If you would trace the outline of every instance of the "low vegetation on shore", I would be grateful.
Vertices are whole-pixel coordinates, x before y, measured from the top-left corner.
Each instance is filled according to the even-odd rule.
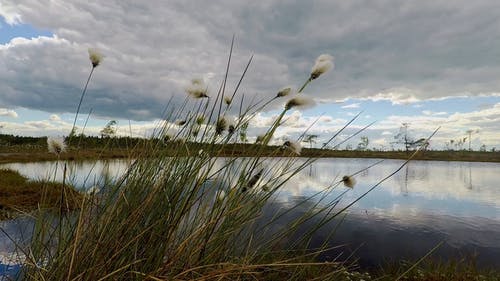
[[[184,142],[181,151],[177,151],[177,141],[152,140],[124,137],[105,138],[93,137],[82,137],[78,144],[70,144],[64,153],[57,155],[47,152],[47,137],[39,138],[29,138],[31,142],[22,144],[14,143],[0,145],[0,163],[45,161],[64,160],[92,160],[122,158],[133,158],[134,156],[147,154],[148,148],[154,146],[161,147],[162,153],[173,156],[182,153],[186,156],[194,155],[201,149],[208,151],[217,151],[218,155],[211,155],[217,157],[252,157],[256,155],[286,157],[291,155],[282,150],[280,154],[277,146],[270,145],[263,148],[259,144],[239,143],[226,144],[218,150],[209,149],[206,144],[195,142]],[[315,158],[327,157],[350,158],[408,159],[413,151],[408,151],[346,150],[320,148],[302,148],[300,155],[293,155],[294,157]],[[413,160],[458,161],[481,162],[500,162],[500,151],[470,151],[466,150],[450,151],[426,150],[414,155]],[[25,137],[16,137],[20,139]]]
[[[56,210],[63,207],[63,211],[75,210],[79,205],[82,195],[72,187],[64,184],[42,180],[35,181],[29,180],[17,172],[9,169],[0,169],[0,220],[13,218],[23,213],[28,213],[40,208]],[[64,204],[61,204],[61,200],[64,200]]]
[[[161,141],[155,140],[123,138],[116,137],[114,140],[125,145],[107,144],[107,149],[103,150],[98,144],[92,145],[69,146],[66,151],[58,157],[62,160],[91,160],[125,158],[133,158],[134,156],[147,154],[148,148]],[[161,142],[162,152],[166,155],[177,155],[182,152],[185,156],[195,155],[201,148],[207,152],[216,151],[215,157],[252,157],[259,153],[265,156],[287,157],[291,155],[278,150],[278,146],[268,146],[263,148],[259,145],[238,143],[228,144],[220,149],[212,150],[206,144],[186,142],[182,151],[176,151],[177,146],[175,142]],[[305,158],[335,157],[342,158],[365,158],[398,159],[406,160],[413,152],[400,151],[350,150],[341,150],[310,148],[302,148],[300,155],[293,155]],[[427,150],[413,156],[413,160],[450,161],[489,162],[500,162],[500,151],[493,152],[479,151],[469,151],[465,150],[455,151]],[[48,152],[46,146],[14,145],[10,146],[0,146],[0,163],[47,161],[57,160],[58,156]],[[102,139],[102,143],[110,140]]]

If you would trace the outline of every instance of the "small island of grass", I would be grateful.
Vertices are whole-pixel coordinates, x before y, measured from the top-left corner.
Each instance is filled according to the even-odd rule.
[[[60,201],[64,202],[64,211],[75,209],[82,195],[73,187],[59,183],[44,181],[32,181],[15,171],[8,169],[0,169],[0,220],[9,219],[15,217],[24,212],[29,212],[39,208],[49,208],[60,209]]]

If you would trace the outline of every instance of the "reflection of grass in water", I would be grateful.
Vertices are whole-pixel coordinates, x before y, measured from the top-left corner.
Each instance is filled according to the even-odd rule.
[[[5,219],[16,215],[20,212],[29,212],[39,208],[54,208],[60,206],[61,192],[65,192],[67,201],[65,209],[74,209],[78,206],[81,195],[73,188],[69,186],[65,186],[61,183],[57,183],[45,181],[31,181],[26,178],[15,171],[6,169],[2,169],[0,172],[0,218]]]

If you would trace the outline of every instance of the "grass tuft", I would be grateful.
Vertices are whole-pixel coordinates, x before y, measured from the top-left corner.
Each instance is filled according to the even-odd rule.
[[[57,183],[48,181],[31,181],[17,172],[9,169],[0,169],[0,219],[9,219],[15,217],[21,213],[25,213],[33,211],[39,208],[50,209],[58,209],[61,205],[61,193],[65,194],[66,198],[64,202],[65,211],[72,210],[78,208],[82,195],[71,186],[65,186],[61,183]]]

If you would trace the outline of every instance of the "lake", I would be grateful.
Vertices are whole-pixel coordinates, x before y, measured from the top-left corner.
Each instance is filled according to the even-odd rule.
[[[391,259],[417,259],[427,253],[439,243],[444,243],[433,253],[433,257],[445,259],[467,257],[474,257],[479,267],[500,269],[500,163],[481,163],[434,161],[413,161],[347,209],[347,215],[329,241],[331,245],[348,244],[340,250],[334,250],[324,254],[324,258],[341,254],[341,258],[346,258],[353,252],[361,266],[374,266]],[[372,165],[376,165],[354,176],[357,182],[353,189],[341,186],[330,189],[323,201],[334,200],[342,194],[342,199],[335,208],[339,210],[352,202],[401,166],[404,161],[371,159],[324,158],[319,159],[288,182],[265,209],[264,218],[272,216],[277,210],[283,210],[323,190],[346,175],[351,175]],[[70,182],[79,188],[86,189],[117,177],[123,173],[129,164],[123,160],[72,163],[69,167]],[[35,163],[16,163],[0,165],[0,168],[11,168],[32,179],[62,178],[62,163],[50,162]],[[340,217],[323,227],[311,243],[319,245],[338,224]],[[4,234],[0,234],[0,246],[1,264],[9,262],[7,258],[13,247]],[[24,221],[2,222],[2,227],[10,234],[17,235],[25,225]],[[302,211],[298,208],[276,223],[277,227]]]

